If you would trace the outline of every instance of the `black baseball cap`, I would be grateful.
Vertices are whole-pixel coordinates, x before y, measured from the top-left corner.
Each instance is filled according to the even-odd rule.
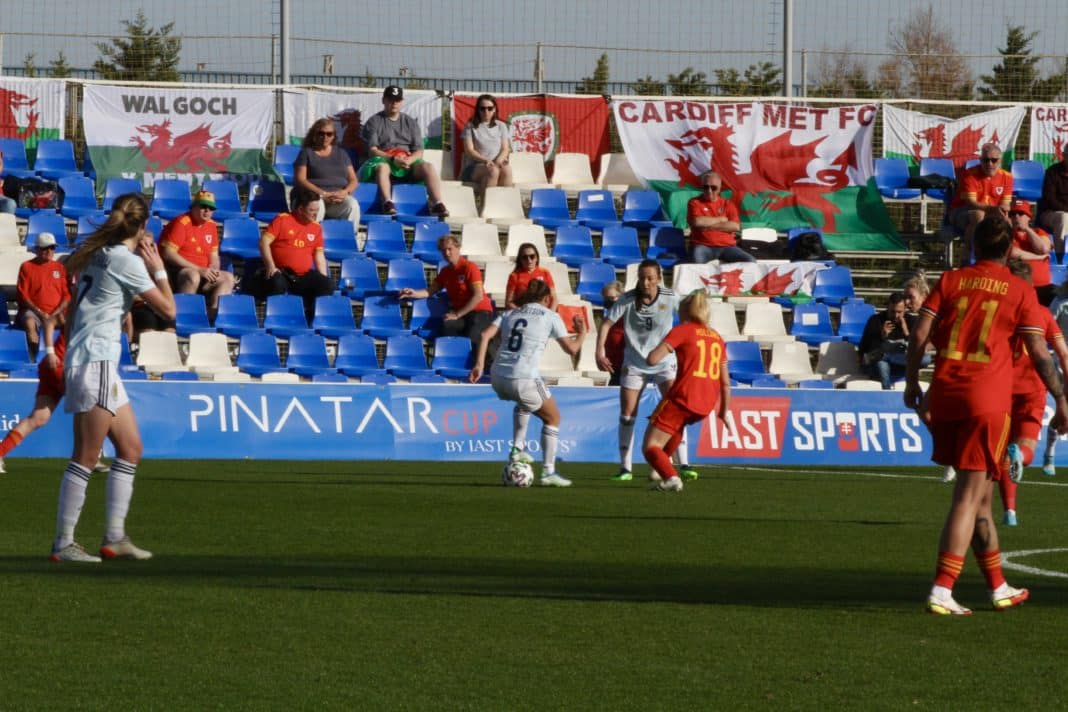
[[[404,96],[403,88],[395,85],[388,85],[383,92],[383,100],[403,100]]]

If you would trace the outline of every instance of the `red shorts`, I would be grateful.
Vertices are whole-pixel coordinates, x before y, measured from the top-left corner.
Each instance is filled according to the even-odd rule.
[[[43,362],[38,365],[38,377],[39,381],[36,394],[39,397],[43,396],[52,398],[57,404],[63,397],[65,392],[64,371],[62,363],[55,369],[48,369]]]
[[[1046,392],[1043,390],[1030,393],[1012,394],[1012,425],[1010,437],[1012,441],[1019,439],[1029,439],[1038,441],[1042,426],[1042,421],[1046,404]]]
[[[680,434],[685,426],[699,422],[707,416],[700,415],[682,407],[672,400],[663,398],[650,417],[650,425],[670,435]]]
[[[1002,463],[1009,440],[1011,417],[1005,413],[991,413],[960,420],[935,421],[931,423],[931,432],[934,445],[932,460],[941,465],[952,465],[957,471],[985,471],[989,479],[1000,480],[1002,472]]]

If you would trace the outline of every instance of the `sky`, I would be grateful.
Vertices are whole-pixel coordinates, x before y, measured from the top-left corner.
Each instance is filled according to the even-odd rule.
[[[713,69],[782,61],[784,0],[752,0],[745,2],[658,0],[549,0],[476,4],[458,0],[395,0],[379,3],[339,3],[333,6],[306,0],[290,0],[290,68],[293,75],[319,73],[326,54],[333,54],[335,74],[395,76],[404,69],[409,76],[511,79],[530,79],[538,42],[542,42],[546,80],[576,80],[590,74],[601,51],[609,54],[611,80],[628,82],[649,75],[659,80],[688,66],[712,76]],[[35,52],[37,66],[44,66],[62,50],[73,67],[89,67],[98,56],[94,43],[122,33],[121,20],[133,18],[142,7],[152,27],[175,22],[174,34],[183,36],[182,70],[269,73],[275,62],[271,37],[279,34],[279,0],[94,0],[47,0],[33,4],[20,0],[0,0],[3,66],[21,66],[27,53]],[[1010,4],[988,0],[893,0],[794,0],[794,76],[800,83],[801,50],[808,50],[810,70],[815,64],[812,52],[848,47],[856,51],[886,53],[888,32],[915,11],[931,6],[943,27],[954,28],[963,54],[996,55],[996,47],[1003,46],[1008,22],[1031,29],[1068,27],[1068,4],[1061,0],[1018,0]],[[1035,53],[1066,53],[1055,31],[1042,30],[1034,42]],[[974,59],[975,73],[988,72],[996,59]],[[886,56],[871,58],[873,67]]]

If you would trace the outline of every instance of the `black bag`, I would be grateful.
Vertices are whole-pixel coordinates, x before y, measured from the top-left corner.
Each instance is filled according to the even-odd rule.
[[[4,194],[16,201],[18,207],[36,209],[58,209],[62,207],[63,192],[55,181],[36,178],[20,178],[8,175],[4,182]]]
[[[794,262],[807,261],[820,261],[833,259],[832,255],[824,247],[820,233],[812,231],[802,233],[796,236],[789,247],[790,261]]]
[[[946,176],[935,174],[929,174],[927,175],[910,177],[907,182],[907,187],[921,189],[925,191],[932,189],[940,189],[945,191],[949,194],[955,193],[957,184],[955,180]]]

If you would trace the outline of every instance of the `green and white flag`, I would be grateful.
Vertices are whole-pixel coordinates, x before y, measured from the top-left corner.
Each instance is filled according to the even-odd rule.
[[[1031,124],[1029,154],[1030,159],[1041,163],[1046,167],[1062,160],[1068,152],[1068,104],[1034,106],[1031,110]]]
[[[383,110],[382,90],[378,89],[344,93],[337,93],[304,89],[285,89],[283,93],[283,115],[285,136],[288,143],[300,145],[310,127],[317,119],[329,116],[335,121],[339,145],[355,150],[361,158],[366,154],[359,134],[367,118]],[[442,120],[443,98],[433,91],[405,89],[402,111],[417,121],[422,131],[424,148],[438,149],[442,147],[443,124]]]
[[[227,173],[274,173],[263,152],[270,140],[274,116],[274,95],[270,89],[221,89],[189,86],[174,88],[86,85],[84,93],[84,122],[87,145],[97,173],[98,191],[110,177],[138,178],[148,188],[159,178],[179,178],[189,180],[195,189],[206,179],[218,178]]]
[[[969,160],[978,159],[982,145],[995,142],[1003,151],[1003,167],[1008,167],[1014,159],[1014,146],[1026,112],[1026,107],[1012,107],[974,114],[957,120],[897,108],[890,105],[884,105],[884,157],[903,158],[913,167],[918,166],[921,158],[947,158],[952,160],[957,171],[961,170]]]
[[[66,82],[61,79],[47,79],[0,77],[0,138],[16,138],[23,141],[31,158],[39,141],[43,139],[60,139],[64,137],[65,95]]]

